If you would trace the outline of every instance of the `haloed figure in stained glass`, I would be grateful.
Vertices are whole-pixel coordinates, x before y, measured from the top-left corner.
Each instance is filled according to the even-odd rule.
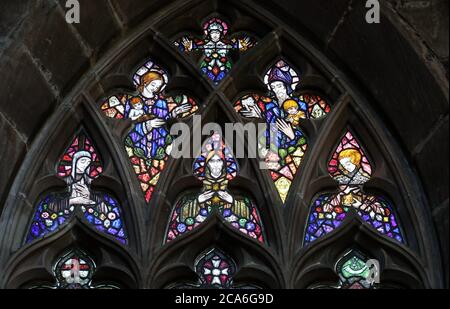
[[[226,208],[231,208],[234,202],[234,198],[227,192],[226,187],[228,182],[226,179],[226,166],[220,154],[220,153],[212,151],[208,155],[205,162],[206,166],[205,171],[204,189],[205,191],[198,198],[199,204],[214,204],[222,206]]]
[[[368,195],[363,192],[363,185],[370,180],[372,173],[372,168],[360,145],[351,133],[347,132],[330,161],[328,170],[330,174],[339,184],[339,193],[332,195],[322,195],[313,204],[309,218],[304,243],[308,244],[323,236],[333,231],[340,226],[346,217],[349,211],[354,211],[366,222],[374,228],[380,233],[403,243],[404,241],[399,223],[389,201],[379,196]]]
[[[194,175],[198,178],[203,181],[203,188],[200,194],[187,195],[178,202],[172,214],[169,224],[166,240],[168,242],[187,232],[191,231],[203,223],[208,217],[216,208],[222,216],[229,224],[243,233],[261,242],[264,242],[264,238],[259,214],[252,200],[247,197],[235,197],[228,191],[227,187],[229,181],[236,177],[238,169],[237,163],[230,151],[224,144],[219,134],[214,134],[204,145],[202,155],[194,162]]]
[[[301,128],[301,121],[307,119],[319,119],[326,116],[331,109],[328,103],[318,95],[304,95],[298,96],[294,93],[300,81],[298,74],[291,66],[280,59],[267,73],[264,80],[270,92],[268,97],[255,94],[246,95],[235,104],[235,110],[246,118],[259,118],[265,120],[267,127],[266,134],[259,144],[260,156],[265,159],[266,165],[271,172],[271,176],[283,203],[285,202],[293,180],[299,169],[307,148],[307,140]]]
[[[179,48],[179,50],[186,53],[198,50],[203,52],[203,59],[201,65],[201,70],[213,83],[217,85],[222,81],[232,68],[232,62],[229,56],[229,52],[232,50],[237,50],[244,52],[254,47],[256,44],[255,40],[245,34],[241,37],[228,40],[224,37],[228,34],[228,24],[217,18],[213,18],[204,24],[204,31],[205,35],[204,39],[195,39],[185,36],[173,43]]]
[[[58,176],[64,179],[67,184],[68,193],[58,194],[49,194],[39,202],[27,238],[28,243],[54,232],[73,216],[77,209],[81,210],[88,222],[101,232],[112,236],[118,241],[124,244],[127,244],[127,236],[122,217],[120,206],[116,200],[107,194],[93,191],[91,187],[92,181],[102,173],[103,169],[98,155],[90,139],[82,132],[72,143],[62,158],[58,166]]]
[[[92,206],[97,212],[104,213],[108,213],[108,208],[104,201],[101,200],[95,201],[91,199],[90,185],[94,179],[89,176],[89,168],[92,162],[92,154],[87,151],[79,151],[74,154],[72,161],[72,171],[69,179],[67,179],[71,194],[68,202],[70,209],[75,205],[81,205]],[[54,205],[57,207],[63,207],[56,210],[62,210],[67,207],[64,205]],[[94,194],[91,198],[95,198]]]
[[[171,119],[188,117],[197,111],[197,103],[191,98],[185,95],[170,97],[163,95],[169,79],[166,72],[152,61],[148,61],[134,74],[133,81],[139,93],[137,96],[125,94],[111,96],[102,105],[102,110],[108,117],[118,119],[131,119],[135,124],[125,140],[125,148],[145,196],[145,200],[149,203],[172,148],[173,138],[169,133],[166,122]]]

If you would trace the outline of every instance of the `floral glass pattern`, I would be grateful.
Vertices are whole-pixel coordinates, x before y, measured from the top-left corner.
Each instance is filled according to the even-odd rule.
[[[96,270],[96,266],[92,258],[88,256],[85,252],[79,249],[71,249],[60,257],[54,266],[53,272],[56,284],[52,285],[36,285],[30,288],[33,289],[118,289],[117,286],[110,284],[104,284],[92,285],[92,279]]]
[[[210,287],[224,289],[228,289],[232,287],[233,283],[232,278],[236,271],[236,264],[229,258],[224,255],[220,250],[214,249],[207,253],[202,256],[197,262],[195,266],[196,272],[199,277],[201,286],[204,287]]]

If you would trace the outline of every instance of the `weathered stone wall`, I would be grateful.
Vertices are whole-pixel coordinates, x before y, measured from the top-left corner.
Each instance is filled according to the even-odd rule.
[[[263,7],[277,13],[279,17],[293,29],[307,36],[315,44],[366,92],[377,104],[376,109],[385,121],[386,127],[398,140],[411,166],[420,177],[427,196],[441,241],[441,249],[446,269],[446,286],[448,287],[449,230],[448,171],[448,0],[419,1],[415,0],[382,0],[383,17],[380,25],[369,25],[364,21],[365,9],[363,0],[289,0],[267,1],[247,1],[256,8]],[[114,42],[123,38],[150,13],[162,9],[167,1],[117,0],[80,0],[82,21],[80,25],[68,25],[64,20],[64,0],[1,0],[0,8],[0,212],[17,171],[30,145],[53,110],[87,70],[96,63]]]

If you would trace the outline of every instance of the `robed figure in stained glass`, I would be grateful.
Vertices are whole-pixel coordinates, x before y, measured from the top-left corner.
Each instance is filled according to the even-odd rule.
[[[233,64],[229,55],[230,51],[237,50],[244,52],[254,47],[256,43],[254,39],[244,34],[243,36],[229,40],[228,41],[225,37],[229,31],[227,23],[217,18],[212,18],[203,25],[205,37],[202,39],[197,39],[185,36],[178,40],[174,43],[182,53],[183,52],[188,53],[194,51],[200,51],[204,54],[200,65],[202,73],[206,75],[213,83],[217,85],[224,79],[231,69]]]
[[[215,134],[205,143],[202,154],[194,163],[194,175],[203,182],[203,187],[201,193],[188,195],[179,200],[173,211],[169,224],[166,240],[168,242],[187,232],[191,231],[200,225],[207,219],[214,209],[217,209],[222,216],[229,224],[243,233],[263,243],[264,239],[259,213],[252,200],[247,197],[235,197],[228,191],[227,187],[229,181],[236,177],[238,170],[237,162],[226,145],[223,142],[219,134]]]
[[[112,236],[118,241],[124,244],[127,244],[127,236],[122,217],[122,211],[118,201],[108,194],[97,192],[92,190],[91,185],[93,180],[100,176],[103,170],[99,156],[95,149],[91,140],[83,133],[77,136],[63,156],[58,166],[58,176],[64,179],[67,184],[67,192],[59,194],[49,194],[40,201],[35,212],[27,238],[27,242],[31,242],[56,231],[71,218],[77,209],[80,209],[88,222],[101,232]]]
[[[367,158],[359,144],[351,132],[347,132],[339,145],[330,161],[328,170],[330,174],[339,184],[339,192],[336,194],[326,194],[319,197],[312,206],[307,225],[304,243],[308,244],[330,233],[340,226],[347,216],[348,212],[353,209],[361,218],[380,233],[403,243],[404,239],[402,233],[398,220],[389,201],[383,197],[366,194],[363,190],[363,185],[370,180],[372,173],[372,168]]]
[[[284,204],[294,178],[298,171],[301,164],[307,148],[307,140],[300,126],[302,119],[320,119],[330,112],[330,107],[327,102],[317,95],[304,95],[298,96],[294,93],[300,80],[297,72],[284,61],[280,60],[274,66],[270,68],[265,77],[265,82],[270,92],[268,97],[255,94],[243,96],[235,105],[235,110],[246,118],[256,118],[263,119],[266,123],[267,127],[265,136],[259,142],[259,154],[265,161],[267,167],[271,172],[271,177]]]
[[[118,119],[131,119],[134,125],[125,140],[125,148],[131,162],[133,169],[139,180],[141,188],[144,193],[146,201],[150,202],[161,173],[164,169],[172,148],[174,138],[170,135],[167,123],[170,119],[185,118],[195,113],[198,109],[197,102],[186,95],[180,95],[172,97],[163,95],[168,82],[168,74],[160,67],[151,61],[142,66],[133,77],[133,81],[138,91],[138,95],[131,95],[127,94],[110,96],[102,105],[102,110],[108,117]]]

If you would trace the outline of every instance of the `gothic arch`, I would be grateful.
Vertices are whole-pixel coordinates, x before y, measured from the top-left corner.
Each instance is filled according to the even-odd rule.
[[[349,218],[343,228],[325,237],[324,241],[315,245],[303,249],[294,259],[293,284],[296,288],[311,288],[318,284],[326,284],[335,285],[338,280],[334,268],[341,255],[354,247],[366,253],[380,262],[381,270],[381,281],[388,287],[414,289],[422,289],[427,287],[427,275],[423,270],[421,266],[421,262],[416,258],[414,253],[408,248],[399,248],[393,240],[381,238],[360,219],[357,214],[353,214],[352,218]]]
[[[35,286],[39,286],[40,283],[45,282],[47,286],[53,286],[55,282],[53,271],[56,259],[59,258],[65,250],[78,248],[87,252],[94,261],[97,267],[93,279],[94,282],[113,282],[117,285],[123,288],[137,288],[140,284],[139,262],[136,255],[129,252],[112,240],[103,237],[82,223],[84,218],[77,217],[57,232],[39,242],[31,244],[14,254],[8,265],[9,270],[5,275],[3,279],[6,288],[29,288]]]
[[[231,227],[216,213],[202,225],[190,233],[190,236],[183,236],[162,247],[158,252],[154,263],[150,269],[150,285],[155,285],[160,288],[170,286],[171,284],[184,282],[178,278],[195,279],[195,274],[192,269],[196,258],[200,254],[207,249],[216,247],[221,249],[233,258],[238,266],[238,270],[235,277],[237,284],[254,284],[258,286],[269,288],[280,288],[285,285],[283,276],[281,278],[280,266],[277,262],[276,252],[270,248],[247,237],[242,237],[240,233]],[[175,276],[175,269],[180,273]],[[197,280],[189,280],[194,283]]]

